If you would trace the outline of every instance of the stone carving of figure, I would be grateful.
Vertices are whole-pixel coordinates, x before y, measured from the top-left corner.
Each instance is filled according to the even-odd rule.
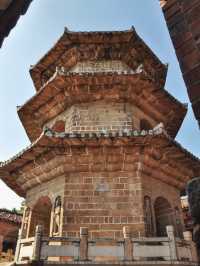
[[[53,219],[53,234],[55,234],[55,235],[59,233],[61,220],[61,197],[59,196],[57,196],[55,200],[54,206]]]
[[[153,225],[152,209],[151,204],[151,198],[147,196],[145,196],[144,199],[144,208],[145,220],[146,236],[152,236],[154,232]]]

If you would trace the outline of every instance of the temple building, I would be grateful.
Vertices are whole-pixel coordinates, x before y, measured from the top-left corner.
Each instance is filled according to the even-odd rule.
[[[12,211],[5,209],[0,209],[0,263],[3,256],[7,256],[7,252],[8,254],[10,251],[10,255],[14,255],[15,248],[16,248],[18,233],[19,227],[20,229],[22,219],[22,215],[19,214],[14,211]]]
[[[108,256],[114,258],[131,260],[137,258],[149,257],[153,259],[183,261],[195,261],[188,241],[179,245],[185,231],[181,208],[180,193],[185,187],[187,181],[200,174],[200,160],[183,148],[175,139],[187,111],[187,106],[176,99],[164,89],[168,67],[162,63],[133,29],[126,31],[100,32],[72,32],[67,29],[51,50],[35,65],[31,67],[30,73],[36,89],[36,94],[23,105],[18,108],[19,117],[32,144],[12,158],[1,164],[0,175],[3,181],[20,196],[26,198],[26,203],[16,256],[18,260],[34,258],[47,259],[72,256],[76,260],[84,260]],[[99,247],[95,239],[100,239],[116,241]],[[65,241],[65,246],[59,249],[51,246],[53,240],[58,244]],[[66,242],[74,239],[67,249]],[[116,242],[125,237],[125,242]]]

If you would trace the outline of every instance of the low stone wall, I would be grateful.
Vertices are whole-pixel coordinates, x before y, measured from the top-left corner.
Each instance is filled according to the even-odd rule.
[[[129,262],[131,265],[133,262],[149,261],[153,261],[161,264],[169,262],[173,265],[189,261],[190,265],[197,262],[197,257],[196,248],[193,242],[191,241],[182,240],[175,238],[173,226],[167,226],[167,237],[145,238],[132,238],[130,228],[126,226],[123,229],[123,238],[118,240],[102,238],[92,240],[88,239],[88,228],[84,227],[80,228],[80,238],[52,237],[42,237],[42,226],[37,226],[35,234],[35,237],[27,239],[20,239],[21,235],[19,235],[18,243],[15,256],[15,260],[17,264],[34,262],[37,266],[40,261],[50,263],[64,261],[69,263],[84,264],[82,263],[97,264],[99,263],[104,264],[120,264],[123,262]]]

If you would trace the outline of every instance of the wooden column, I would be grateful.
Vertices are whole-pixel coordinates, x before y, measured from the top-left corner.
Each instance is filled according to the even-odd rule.
[[[176,261],[178,260],[177,254],[177,250],[176,241],[174,233],[174,227],[170,225],[171,226],[167,226],[166,228],[167,232],[168,239],[169,237],[169,242],[170,254],[171,260]]]
[[[88,260],[88,228],[86,227],[81,227],[80,230],[80,260],[84,261]]]
[[[35,261],[39,261],[40,259],[40,250],[41,246],[42,234],[42,227],[41,225],[37,225],[36,228],[35,235],[35,239],[33,249],[33,253],[32,260]]]
[[[126,226],[123,227],[124,243],[124,260],[129,261],[133,260],[133,244],[131,238],[131,231],[130,227]]]

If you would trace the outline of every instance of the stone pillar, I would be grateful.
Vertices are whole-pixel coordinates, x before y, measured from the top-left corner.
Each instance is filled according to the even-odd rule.
[[[0,255],[3,249],[3,240],[4,238],[1,234],[0,237]]]
[[[15,252],[15,262],[17,262],[19,258],[20,250],[20,244],[22,236],[22,229],[19,229],[18,233],[18,237],[17,244]]]
[[[183,234],[184,240],[188,241],[192,241],[192,233],[189,231],[184,231]]]
[[[33,253],[32,260],[35,261],[39,261],[40,259],[40,251],[41,247],[42,233],[42,226],[40,225],[38,225],[36,226],[35,237],[33,249]]]
[[[33,212],[31,208],[29,214],[28,218],[28,222],[26,234],[26,238],[28,238],[30,233],[30,228],[32,216]]]
[[[197,248],[196,244],[192,241],[190,243],[191,253],[193,263],[194,262],[198,262],[199,260],[198,255]]]
[[[131,231],[130,227],[126,226],[123,227],[124,243],[124,260],[129,261],[133,260],[133,244],[131,238]]]
[[[88,228],[85,227],[81,227],[80,230],[80,260],[84,261],[88,260]]]
[[[177,253],[176,241],[174,231],[174,227],[170,225],[171,226],[167,226],[166,228],[167,232],[168,239],[169,237],[169,242],[170,254],[171,260],[175,261],[178,260]]]
[[[22,238],[27,238],[29,237],[30,223],[31,223],[32,211],[29,207],[25,207],[24,209],[22,223],[21,227],[22,231]]]
[[[184,233],[183,231],[184,240],[188,241],[189,243],[190,241],[191,254],[193,263],[194,262],[198,262],[198,256],[196,244],[193,242],[192,237],[192,233],[189,231],[185,231]]]

